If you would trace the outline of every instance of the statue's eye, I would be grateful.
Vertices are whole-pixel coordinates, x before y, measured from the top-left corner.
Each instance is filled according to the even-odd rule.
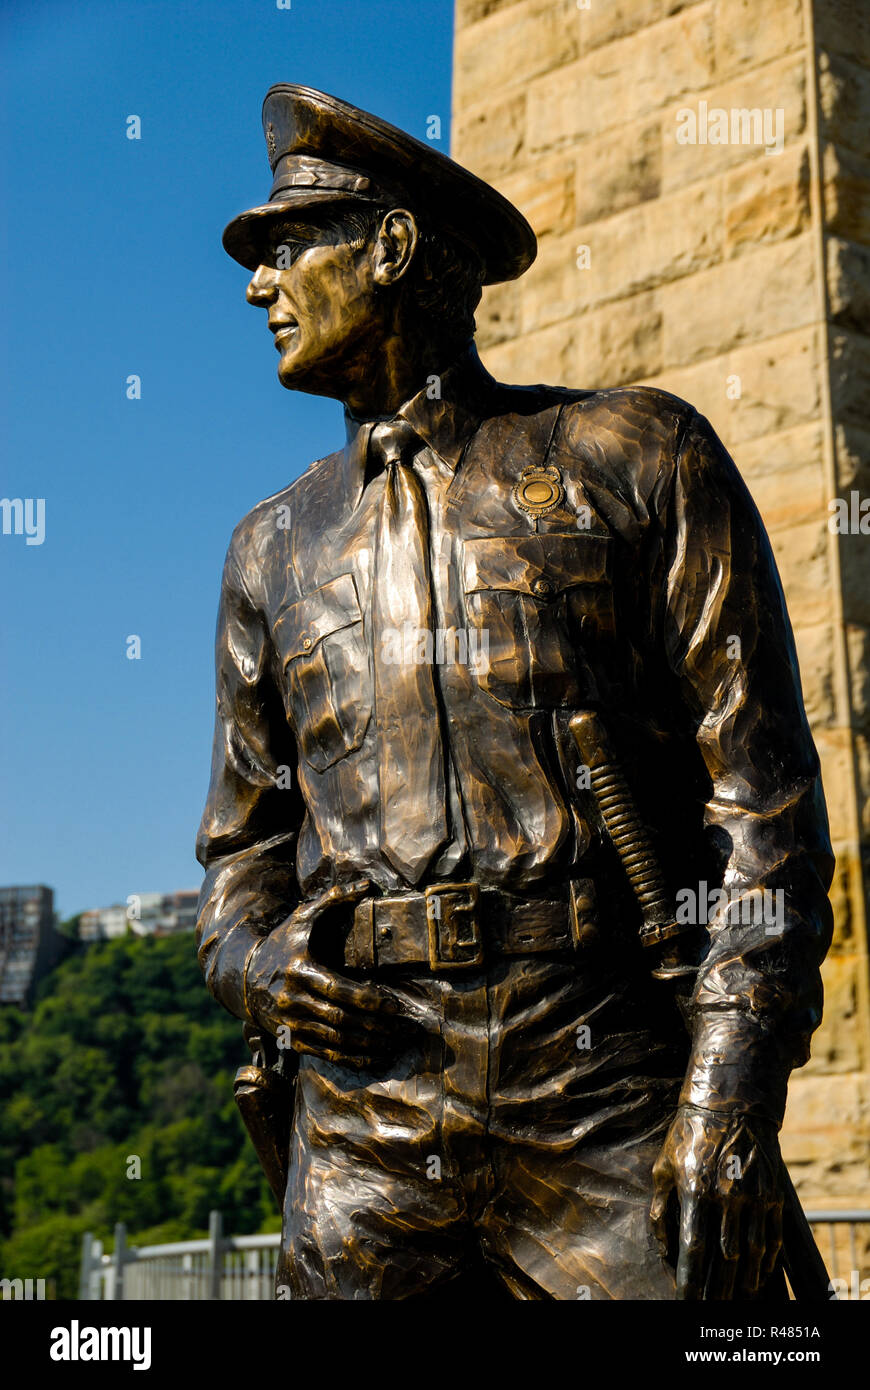
[[[287,269],[294,263],[306,248],[305,244],[287,239],[278,242],[273,249],[273,259],[276,269]]]

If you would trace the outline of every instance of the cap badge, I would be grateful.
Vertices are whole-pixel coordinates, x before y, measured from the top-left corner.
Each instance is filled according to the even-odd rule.
[[[559,470],[553,466],[534,465],[524,469],[520,479],[515,485],[512,491],[512,497],[518,508],[535,518],[545,515],[560,505],[564,499],[565,493]]]

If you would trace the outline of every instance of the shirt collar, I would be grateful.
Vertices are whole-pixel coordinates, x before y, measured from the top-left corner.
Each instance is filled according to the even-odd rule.
[[[456,471],[466,445],[486,415],[490,396],[496,384],[481,363],[474,342],[470,343],[435,383],[430,376],[428,384],[401,406],[394,416],[403,418],[440,457],[451,471]],[[345,409],[347,441],[344,451],[347,490],[355,507],[364,487],[369,435],[378,420],[360,420]],[[440,393],[436,396],[433,388],[437,385]]]

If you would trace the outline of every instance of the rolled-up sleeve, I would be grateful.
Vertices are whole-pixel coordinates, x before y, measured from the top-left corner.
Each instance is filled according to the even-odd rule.
[[[258,941],[289,914],[299,899],[294,867],[296,842],[304,810],[297,785],[295,743],[274,678],[272,651],[265,620],[251,597],[233,537],[224,566],[216,639],[216,715],[210,786],[195,851],[206,872],[200,896],[196,939],[199,961],[211,993],[236,1017],[248,1019],[244,1001],[244,970],[248,957]]]
[[[711,787],[703,819],[713,862],[723,865],[722,895],[706,926],[706,946],[691,1001],[692,1050],[682,1100],[705,1108],[755,1111],[781,1123],[789,1071],[808,1060],[810,1036],[820,1021],[822,1006],[820,964],[831,941],[832,915],[827,895],[834,868],[818,758],[806,719],[791,628],[773,555],[761,520],[732,460],[706,420],[693,413],[683,431],[662,523],[668,572],[662,641],[692,721]]]

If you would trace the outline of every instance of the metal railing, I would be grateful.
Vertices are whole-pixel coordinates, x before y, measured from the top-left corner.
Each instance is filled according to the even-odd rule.
[[[235,1237],[223,1235],[221,1213],[210,1212],[208,1239],[137,1247],[128,1245],[125,1225],[116,1224],[113,1254],[104,1254],[101,1242],[86,1234],[83,1241],[79,1297],[86,1300],[273,1300],[280,1233]],[[807,1216],[832,1280],[832,1297],[859,1298],[862,1281],[870,1294],[870,1210],[856,1209],[839,1211],[807,1210]]]
[[[866,1283],[865,1296],[870,1296],[870,1209],[846,1209],[838,1211],[823,1211],[808,1209],[806,1215],[815,1240],[826,1266],[833,1288],[840,1298],[848,1299],[860,1297],[861,1284]],[[834,1284],[835,1280],[845,1281],[845,1289]]]
[[[115,1225],[113,1254],[103,1254],[102,1242],[87,1234],[83,1237],[79,1297],[85,1300],[265,1300],[274,1298],[274,1282],[280,1238],[279,1232],[237,1237],[223,1235],[221,1213],[210,1212],[208,1239],[141,1246],[128,1245],[125,1225]]]

